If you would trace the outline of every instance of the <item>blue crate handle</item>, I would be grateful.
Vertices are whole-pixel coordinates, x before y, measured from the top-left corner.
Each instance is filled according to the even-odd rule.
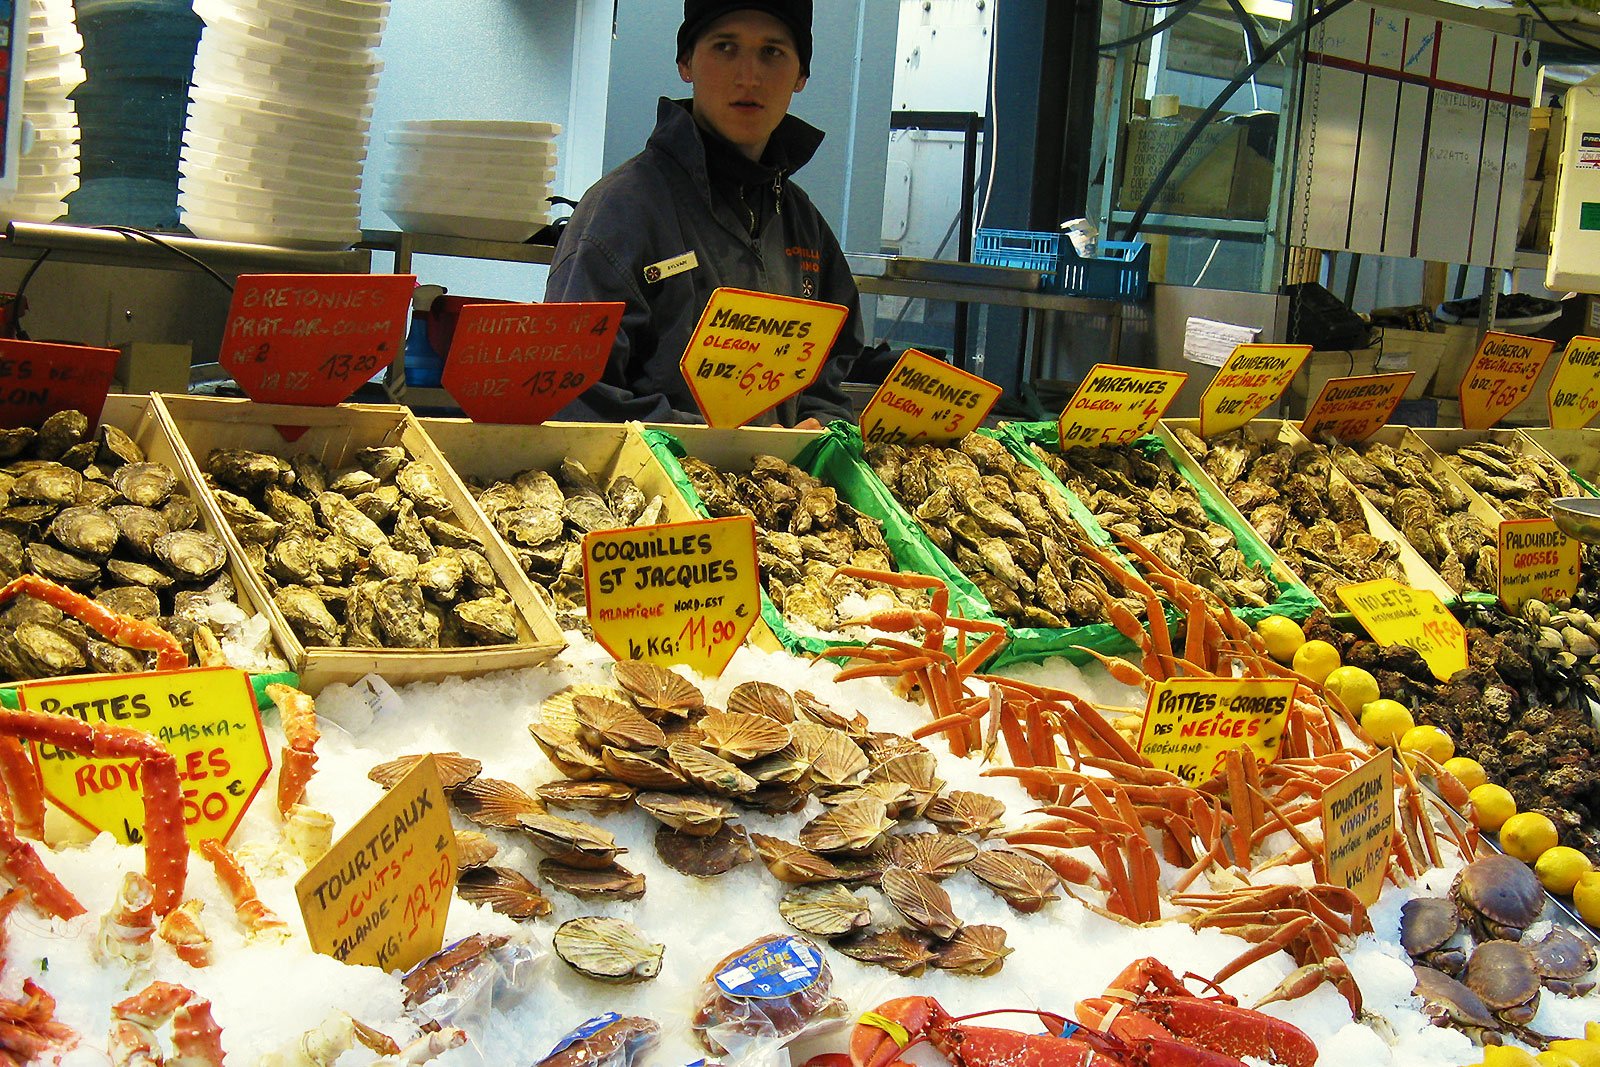
[[[1143,299],[1148,293],[1149,244],[1138,240],[1126,242],[1105,240],[1098,242],[1095,256],[1091,258],[1080,257],[1069,241],[1060,242],[1054,291],[1093,298],[1132,301]]]

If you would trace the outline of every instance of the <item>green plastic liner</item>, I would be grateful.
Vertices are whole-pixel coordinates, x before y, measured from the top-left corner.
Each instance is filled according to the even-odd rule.
[[[259,709],[264,712],[275,706],[266,693],[266,687],[271,684],[284,684],[297,687],[299,680],[298,675],[293,672],[277,672],[250,675],[250,681]],[[16,686],[0,687],[0,706],[12,710],[18,710],[20,706]]]
[[[995,622],[986,601],[973,585],[928,541],[915,520],[896,505],[862,458],[861,440],[856,426],[837,420],[792,460],[793,464],[837,490],[840,498],[862,513],[880,521],[897,570],[918,573],[943,580],[949,590],[950,615]],[[645,427],[643,437],[685,499],[704,515],[710,516],[678,460],[688,452],[681,440],[668,431]],[[793,653],[815,655],[828,648],[863,643],[846,639],[826,640],[796,633],[767,595],[763,584],[761,595],[761,616],[785,649]]]

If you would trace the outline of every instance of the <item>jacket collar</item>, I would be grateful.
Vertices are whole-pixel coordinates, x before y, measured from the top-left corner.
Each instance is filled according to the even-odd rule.
[[[786,177],[803,166],[812,158],[824,137],[823,132],[791,114],[787,114],[777,127],[760,162],[749,161],[724,142],[727,151],[719,154],[737,156],[737,162],[731,165],[747,168],[748,174],[741,171],[734,176],[739,183],[769,182],[775,177]],[[699,129],[691,114],[692,100],[673,100],[662,96],[658,102],[657,126],[648,139],[650,145],[666,153],[682,165],[703,189],[709,187],[710,171],[707,162],[707,142],[717,134]],[[719,167],[726,161],[719,158]]]

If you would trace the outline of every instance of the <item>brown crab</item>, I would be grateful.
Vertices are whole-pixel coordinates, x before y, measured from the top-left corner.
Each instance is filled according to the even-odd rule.
[[[1529,1023],[1537,1013],[1541,990],[1540,976],[1530,950],[1518,942],[1506,940],[1491,940],[1479,944],[1468,959],[1463,978],[1465,983],[1484,1003],[1497,1018],[1514,1026],[1523,1026]]]
[[[1469,946],[1462,934],[1460,915],[1452,902],[1440,898],[1427,897],[1411,899],[1402,907],[1400,931],[1401,945],[1413,961],[1435,968],[1453,977],[1459,977],[1466,963]]]
[[[1450,895],[1460,909],[1463,919],[1479,937],[1487,939],[1517,939],[1538,917],[1544,906],[1544,890],[1527,864],[1506,855],[1492,855],[1473,861],[1458,873],[1451,886]]]

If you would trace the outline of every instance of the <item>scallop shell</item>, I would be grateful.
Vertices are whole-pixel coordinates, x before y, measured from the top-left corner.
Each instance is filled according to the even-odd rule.
[[[712,798],[659,792],[646,792],[635,797],[636,805],[665,826],[690,836],[712,836],[735,814],[730,806]]]
[[[679,833],[666,826],[659,827],[654,839],[656,853],[665,864],[680,873],[700,878],[716,877],[757,858],[746,831],[739,827],[725,825],[711,836],[696,836]]]
[[[550,728],[563,731],[569,735],[576,736],[578,725],[578,718],[575,703],[576,696],[590,696],[626,704],[630,701],[627,692],[617,687],[585,683],[567,686],[548,697],[540,704],[539,721]]]
[[[874,765],[884,763],[897,756],[915,753],[928,753],[930,750],[919,742],[900,734],[888,732],[874,732],[859,740],[861,748]]]
[[[616,983],[632,983],[652,979],[659,973],[665,946],[648,940],[636,927],[620,919],[598,916],[590,916],[562,922],[553,936],[553,947],[562,960],[579,973],[598,980]]]
[[[521,817],[520,824],[532,840],[534,845],[553,859],[570,866],[596,869],[612,863],[617,855],[627,850],[618,846],[609,832],[585,823],[544,814],[529,814]]]
[[[518,819],[521,815],[542,812],[545,806],[512,782],[492,778],[478,777],[461,785],[451,792],[451,798],[457,809],[468,819],[480,825],[501,828],[518,828]]]
[[[937,758],[926,749],[900,752],[876,761],[866,776],[866,781],[885,781],[906,783],[917,789],[928,789],[936,791],[944,785],[937,777]]]
[[[552,912],[552,904],[540,891],[537,886],[517,871],[501,867],[485,866],[462,872],[458,880],[457,893],[462,899],[475,904],[486,904],[494,911],[519,921],[545,916]]]
[[[911,924],[925,930],[942,940],[948,940],[959,932],[963,924],[953,911],[949,895],[935,880],[924,874],[899,867],[892,867],[882,873],[880,887],[896,910]]]
[[[668,756],[682,774],[703,788],[715,793],[732,796],[739,796],[752,793],[760,784],[736,765],[697,746],[674,741],[667,749]]]
[[[798,886],[785,895],[778,907],[783,918],[801,932],[822,937],[840,936],[871,923],[871,903],[840,885]]]
[[[704,706],[704,697],[700,690],[685,678],[663,667],[653,664],[634,661],[620,661],[613,665],[614,680],[630,694],[641,708],[679,717]]]
[[[913,976],[921,973],[936,954],[929,948],[926,934],[904,927],[897,927],[889,930],[867,932],[834,939],[830,943],[837,951],[860,962],[881,966],[904,976]]]
[[[797,721],[790,728],[795,758],[810,764],[812,773],[817,780],[836,785],[850,784],[869,768],[868,760],[850,736],[836,729],[809,722]]]
[[[762,681],[749,681],[738,685],[728,694],[727,709],[730,713],[761,715],[783,724],[792,723],[796,716],[794,698],[789,692],[774,684]]]
[[[1036,912],[1059,896],[1060,878],[1048,865],[1036,858],[1014,849],[997,848],[983,851],[967,865],[969,871],[1003,898],[1015,910],[1025,913]]]
[[[970,791],[956,790],[931,802],[924,814],[925,818],[948,831],[959,834],[974,833],[983,837],[1001,828],[1001,819],[1005,810],[1004,804],[994,797]]]
[[[433,753],[443,788],[448,792],[475,778],[481,771],[481,762],[454,751]],[[369,770],[368,777],[386,790],[398,784],[428,753],[402,756],[378,765]]]
[[[804,808],[810,796],[805,790],[793,786],[780,783],[762,784],[750,794],[738,798],[739,802],[765,814],[774,816],[794,813]]]
[[[607,745],[637,751],[666,747],[667,740],[661,728],[627,704],[589,695],[580,694],[573,698],[578,727],[577,736],[584,744],[597,748]]]
[[[805,848],[820,852],[862,852],[872,847],[895,823],[887,817],[884,802],[875,798],[863,798],[831,809],[807,823],[798,834],[799,843]]]
[[[918,790],[905,782],[865,782],[861,786],[835,791],[819,798],[825,805],[832,806],[867,797],[874,797],[884,802],[888,814],[892,819],[916,818],[934,794]]]
[[[705,736],[704,746],[723,758],[738,763],[748,762],[778,752],[790,744],[789,727],[766,716],[724,712],[712,712],[703,716],[697,724]]]
[[[582,898],[633,900],[643,896],[645,891],[645,875],[631,872],[615,863],[600,868],[588,869],[572,868],[548,859],[540,861],[538,874],[555,888]]]
[[[621,749],[607,747],[601,750],[601,761],[606,772],[626,783],[642,789],[673,790],[686,788],[690,782],[677,768],[663,760],[642,754]]]
[[[793,694],[798,719],[803,718],[821,725],[844,732],[851,736],[864,736],[869,730],[868,720],[863,715],[845,716],[835,711],[807,690],[798,690]]]
[[[537,796],[543,803],[552,808],[581,810],[597,814],[610,814],[624,810],[635,798],[637,790],[625,783],[604,778],[578,781],[558,780],[545,783],[536,789]]]
[[[585,780],[603,777],[606,769],[601,757],[581,745],[575,735],[564,733],[560,729],[541,722],[528,723],[528,731],[553,764],[567,777],[578,780]]]
[[[776,837],[753,833],[749,835],[763,863],[774,878],[786,884],[802,885],[841,880],[846,874],[828,858],[814,853],[799,845]]]
[[[792,748],[787,748],[779,752],[746,765],[742,769],[762,784],[783,784],[788,785],[801,782],[810,771],[810,764],[795,757]]]
[[[1004,928],[992,925],[971,925],[965,927],[950,941],[938,946],[932,964],[936,968],[954,973],[981,976],[993,974],[1001,968],[1005,959],[1013,950],[1006,944],[1006,932]]]
[[[951,834],[931,833],[895,835],[890,838],[892,848],[891,855],[896,866],[923,874],[935,879],[943,879],[958,872],[978,855],[978,846],[965,838]]]
[[[471,831],[455,831],[455,838],[457,849],[457,871],[463,871],[488,864],[498,854],[498,846],[481,832]]]

